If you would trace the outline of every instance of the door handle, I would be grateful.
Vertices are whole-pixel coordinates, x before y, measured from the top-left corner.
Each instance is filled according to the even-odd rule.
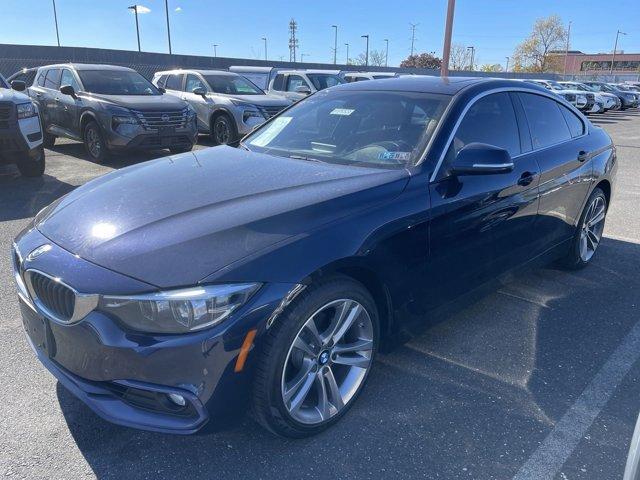
[[[523,186],[527,186],[531,184],[537,174],[536,172],[533,172],[525,171],[518,180],[518,185]]]
[[[585,151],[580,151],[577,158],[579,162],[584,162],[589,159],[589,153]]]

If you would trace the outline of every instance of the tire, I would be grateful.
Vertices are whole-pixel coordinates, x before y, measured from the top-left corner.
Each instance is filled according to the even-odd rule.
[[[44,131],[44,128],[43,130],[43,142],[42,144],[44,148],[48,148],[48,149],[52,148],[55,144],[56,139],[57,137]]]
[[[562,266],[568,269],[574,270],[583,268],[590,263],[596,252],[601,241],[608,209],[608,205],[607,198],[602,189],[596,187],[589,197],[582,213],[568,253],[560,262]]]
[[[22,176],[27,177],[41,177],[45,170],[45,156],[44,147],[40,146],[37,150],[37,154],[35,157],[31,157],[28,153],[22,154],[20,158],[17,159],[16,165]]]
[[[321,280],[311,285],[296,298],[265,333],[256,371],[252,400],[253,417],[266,429],[278,435],[295,438],[302,438],[317,434],[337,422],[351,407],[362,390],[372,367],[379,340],[379,320],[375,303],[369,292],[359,283],[347,277],[340,276]],[[351,325],[342,328],[335,322],[339,311],[349,312],[341,317],[347,320],[341,325]],[[312,332],[311,323],[316,326],[316,336]],[[336,332],[334,336],[328,335],[330,331]]]
[[[189,145],[191,146],[183,147],[173,147],[169,149],[172,155],[173,154],[177,154],[184,153],[192,151],[193,147],[193,145]]]
[[[98,125],[95,121],[89,121],[85,127],[83,133],[83,138],[85,149],[90,158],[97,163],[103,163],[109,156],[108,150],[101,131]]]
[[[234,143],[237,139],[237,133],[235,124],[231,117],[226,113],[222,113],[212,118],[210,129],[210,135],[214,145],[229,145]]]

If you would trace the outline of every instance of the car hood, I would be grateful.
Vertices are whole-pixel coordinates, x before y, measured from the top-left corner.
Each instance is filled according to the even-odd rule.
[[[323,225],[398,196],[410,176],[406,170],[389,170],[326,164],[271,156],[228,147],[216,147],[197,152],[163,158],[115,171],[81,186],[48,208],[36,218],[36,227],[51,241],[84,259],[159,287],[173,287],[193,284],[237,260],[295,236],[307,235]]]
[[[0,101],[4,102],[23,103],[31,101],[28,95],[11,89],[0,88]]]
[[[88,94],[82,94],[92,99],[111,104],[135,110],[150,111],[157,111],[178,110],[186,107],[186,102],[174,96],[170,95],[110,95]]]
[[[280,106],[284,107],[289,106],[292,102],[283,97],[269,94],[264,95],[239,95],[227,96],[230,98],[251,104],[261,106]]]

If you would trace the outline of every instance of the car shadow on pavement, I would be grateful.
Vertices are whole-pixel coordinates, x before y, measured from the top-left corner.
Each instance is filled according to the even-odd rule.
[[[113,168],[120,168],[158,158],[171,155],[168,150],[159,150],[155,151],[130,151],[112,154],[104,163],[104,165]],[[59,143],[48,149],[56,154],[67,156],[97,164],[86,152],[83,144],[78,142],[65,141],[64,143]]]
[[[103,421],[58,384],[57,395],[73,439],[98,478],[249,478],[365,478],[511,478],[580,394],[637,321],[640,245],[605,237],[592,265],[581,271],[568,272],[549,267],[528,270],[500,281],[498,288],[491,288],[433,323],[421,334],[387,354],[379,355],[368,385],[350,412],[331,429],[313,438],[296,441],[275,437],[258,427],[248,416],[227,423],[212,433],[185,437],[151,433],[119,427]],[[607,452],[616,451],[602,460],[604,471],[622,471],[638,408],[631,408],[608,419],[607,429],[616,434],[607,438]],[[640,396],[640,386],[635,384],[625,394],[636,399]]]

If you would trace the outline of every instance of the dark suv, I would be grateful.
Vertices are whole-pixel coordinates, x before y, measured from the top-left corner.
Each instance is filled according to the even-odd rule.
[[[81,64],[63,64],[40,67],[29,91],[30,97],[39,104],[43,125],[45,147],[52,147],[57,137],[65,137],[82,141],[90,157],[94,160],[100,162],[106,159],[109,153],[134,149],[159,149],[168,148],[173,153],[190,151],[197,139],[196,113],[184,100],[165,94],[133,69],[116,66]]]

